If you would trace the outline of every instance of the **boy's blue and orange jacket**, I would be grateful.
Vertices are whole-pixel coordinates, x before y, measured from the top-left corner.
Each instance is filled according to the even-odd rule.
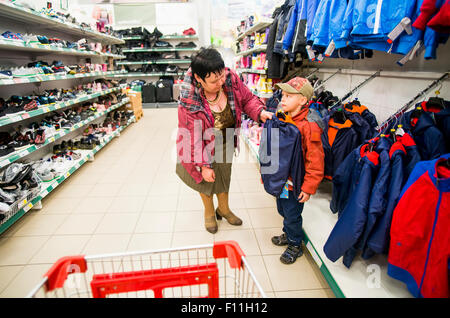
[[[405,283],[409,291],[416,297],[449,298],[450,232],[450,176],[450,167],[446,163],[450,158],[450,154],[446,154],[434,160],[419,162],[416,166],[402,190],[399,201],[394,211],[390,232],[390,244],[388,260],[388,275]]]

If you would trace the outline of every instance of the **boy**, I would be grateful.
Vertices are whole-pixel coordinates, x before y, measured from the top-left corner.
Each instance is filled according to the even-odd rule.
[[[277,198],[277,209],[280,215],[284,217],[283,226],[283,235],[272,237],[272,243],[278,246],[283,246],[287,245],[287,248],[280,258],[281,262],[285,264],[292,264],[303,254],[301,244],[303,240],[302,223],[302,217],[301,215],[304,205],[316,191],[324,176],[324,153],[321,140],[321,136],[324,125],[320,117],[314,110],[310,110],[308,106],[313,94],[313,88],[307,79],[299,77],[295,77],[286,83],[281,83],[276,85],[282,92],[281,107],[283,111],[287,115],[290,122],[294,122],[301,134],[302,138],[302,145],[305,174],[300,196],[295,198],[293,192],[293,187],[289,184],[288,191],[288,198]]]

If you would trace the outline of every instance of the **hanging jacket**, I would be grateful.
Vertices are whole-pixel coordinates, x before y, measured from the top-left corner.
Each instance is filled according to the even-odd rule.
[[[314,46],[320,46],[324,47],[328,46],[329,42],[330,35],[329,33],[331,0],[321,0],[317,8],[315,18],[314,16],[314,21],[312,26],[313,30],[312,38]]]
[[[354,0],[349,0],[345,11],[342,18],[342,22],[336,27],[338,28],[336,37],[332,40],[335,42],[336,51],[337,50],[347,47],[350,44],[352,39],[351,34],[353,27],[353,18]]]
[[[293,193],[297,198],[300,194],[305,173],[305,169],[303,160],[302,141],[301,133],[292,120],[289,122],[283,122],[274,115],[273,118],[265,122],[261,138],[259,152],[259,157],[262,179],[266,192],[279,198],[289,177],[291,177],[293,184]]]
[[[450,298],[449,288],[450,240],[450,220],[449,216],[450,206],[450,169],[440,163],[450,159],[450,153],[439,158],[431,161],[423,161],[417,164],[401,193],[399,202],[394,212],[390,233],[391,240],[388,258],[388,275],[405,283],[412,295],[416,297]]]
[[[184,78],[180,94],[180,100],[178,106],[177,156],[179,161],[196,182],[200,183],[203,179],[200,169],[201,166],[211,166],[211,158],[206,150],[211,148],[211,142],[214,146],[214,136],[209,140],[204,140],[204,134],[207,129],[214,127],[214,118],[209,107],[207,102],[202,93],[202,88],[197,88],[197,83],[190,68]],[[246,113],[255,121],[259,122],[260,114],[264,108],[264,105],[259,98],[252,94],[246,85],[242,82],[237,74],[228,68],[225,68],[226,78],[224,90],[236,121],[236,127],[241,127],[242,113]],[[238,142],[236,142],[234,147],[238,147]]]
[[[420,116],[414,125],[415,120],[411,121],[414,110],[403,115],[400,121],[402,123],[405,130],[411,132],[411,134],[418,147],[422,160],[429,160],[434,159],[446,153],[446,149],[444,137],[442,133],[435,125],[430,115],[426,112],[422,111]]]
[[[387,198],[386,209],[384,213],[377,221],[372,231],[369,236],[364,254],[366,255],[381,254],[385,254],[388,252],[389,242],[389,231],[392,218],[392,214],[396,205],[402,188],[406,180],[404,173],[404,166],[406,158],[406,150],[400,141],[396,141],[392,146],[389,153],[391,165],[391,171]]]
[[[442,133],[446,142],[446,153],[450,153],[450,108],[445,108],[447,109],[444,109],[439,112],[430,114],[436,124],[436,126]]]
[[[312,42],[313,26],[317,11],[318,5],[319,7],[320,0],[307,0],[307,21],[306,32],[307,42],[308,44],[312,44]]]
[[[347,119],[345,123],[341,124],[335,122],[333,118],[330,118],[326,124],[324,132],[322,135],[322,140],[325,156],[325,176],[332,178],[336,170],[348,154],[358,146],[358,136],[356,130],[355,130],[351,121]]]
[[[334,262],[342,256],[344,256],[343,262],[346,267],[350,267],[357,250],[356,247],[363,233],[367,219],[367,213],[369,205],[371,191],[380,165],[378,153],[374,151],[368,152],[368,143],[358,148],[353,152],[359,152],[359,160],[363,162],[359,175],[356,180],[352,180],[356,185],[343,211],[328,238],[323,249],[327,257]]]
[[[374,129],[378,126],[378,123],[376,117],[366,106],[362,105],[358,105],[354,103],[348,103],[344,105],[344,107],[347,111],[352,112],[358,113],[368,122],[370,126]]]
[[[283,42],[283,50],[290,50],[291,53],[300,52],[300,48],[306,46],[306,36],[307,12],[307,0],[297,0],[289,22]],[[305,50],[301,50],[302,52]]]
[[[423,0],[422,4],[418,6],[420,10],[420,15],[413,22],[413,26],[418,29],[424,31],[426,27],[436,14],[440,10],[443,5],[444,12],[443,10],[444,16],[445,14],[445,4],[449,5],[447,0]]]
[[[284,77],[284,62],[283,55],[274,52],[275,40],[277,35],[277,31],[278,25],[283,13],[281,8],[277,8],[274,12],[272,16],[274,20],[271,26],[270,26],[267,44],[267,48],[266,53],[267,51],[266,59],[268,63],[267,76],[269,78],[276,79]]]
[[[295,0],[286,0],[284,4],[282,5],[281,10],[282,10],[278,22],[275,41],[273,51],[279,54],[284,55],[283,47],[283,43],[287,28],[292,14],[295,6],[296,2]]]
[[[351,121],[356,132],[358,137],[357,140],[357,145],[361,145],[368,140],[373,138],[377,131],[361,116],[359,112],[354,111],[350,111],[345,107],[343,110],[345,117]],[[337,108],[328,111],[332,117]]]
[[[391,171],[391,167],[389,153],[392,143],[390,139],[386,137],[378,137],[373,140],[375,143],[375,151],[379,154],[380,168],[371,192],[367,215],[367,219],[360,243],[358,247],[363,250],[362,258],[367,259],[373,256],[373,253],[367,253],[366,245],[370,235],[375,226],[376,222],[384,213],[386,209],[388,193],[388,188]]]
[[[427,26],[436,31],[436,32],[445,33],[450,33],[450,1],[446,0],[442,0],[439,2],[443,3],[438,12],[428,23]]]
[[[342,22],[344,18],[347,8],[347,0],[333,0],[330,7],[329,34],[329,43],[331,40],[336,43],[336,40],[338,43],[341,39],[342,29]],[[345,44],[342,48],[346,46]]]
[[[418,162],[422,161],[418,147],[413,139],[410,134],[406,133],[402,136],[397,136],[397,140],[401,142],[404,147],[406,151],[406,162],[404,166],[404,171],[405,179],[407,179],[408,178]]]
[[[389,1],[377,0],[359,0],[354,1],[353,16],[353,25],[352,36],[357,37],[356,40],[363,39],[369,39],[373,40],[382,39],[386,40],[386,36],[393,30],[404,17],[411,17],[413,14],[417,0],[393,0]]]

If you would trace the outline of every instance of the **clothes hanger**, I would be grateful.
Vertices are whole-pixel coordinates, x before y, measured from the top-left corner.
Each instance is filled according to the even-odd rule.
[[[341,106],[339,106],[334,113],[333,116],[334,121],[338,123],[343,124],[345,123],[347,119],[345,115],[344,110]]]
[[[428,99],[427,106],[431,106],[433,108],[445,109],[446,108],[444,99],[440,97],[439,98],[440,92],[441,87],[442,89],[442,83],[437,90],[435,92],[435,96]]]

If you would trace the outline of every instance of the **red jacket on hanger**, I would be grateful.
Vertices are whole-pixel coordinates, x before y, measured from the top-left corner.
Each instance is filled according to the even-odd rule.
[[[448,33],[450,28],[450,0],[424,0],[420,9],[420,14],[418,18],[413,22],[413,27],[424,31],[427,26],[438,32]]]

